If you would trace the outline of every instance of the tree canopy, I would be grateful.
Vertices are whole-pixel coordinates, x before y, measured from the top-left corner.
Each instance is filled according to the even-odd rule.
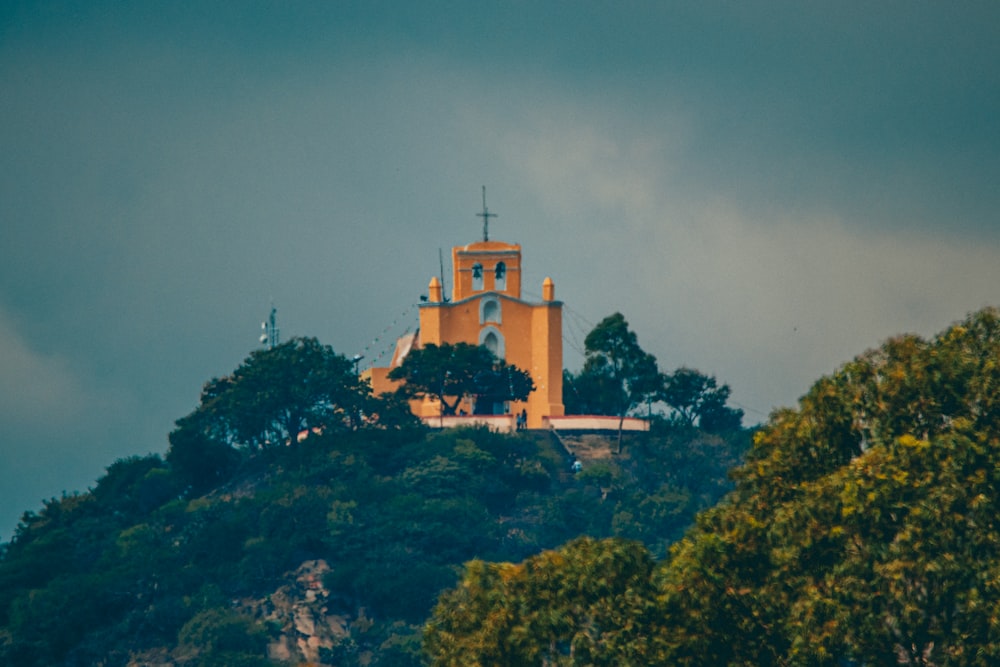
[[[697,426],[704,431],[711,433],[727,432],[741,427],[743,410],[727,406],[731,388],[725,384],[719,386],[715,378],[703,374],[695,369],[681,367],[672,373],[663,375],[657,394],[657,398],[667,404],[673,411],[672,419],[684,427]]]
[[[630,330],[627,322],[621,313],[615,313],[600,322],[585,338],[585,349],[586,357],[582,374],[604,379],[607,391],[602,398],[611,415],[624,416],[633,408],[644,403],[646,399],[657,391],[659,378],[656,358],[639,347],[636,334]]]
[[[236,471],[196,493],[173,459],[152,455],[115,461],[92,491],[47,500],[39,513],[26,512],[13,540],[0,553],[0,661],[4,664],[268,664],[266,644],[313,651],[292,659],[348,666],[419,665],[419,631],[425,627],[426,658],[434,664],[608,665],[996,665],[1000,654],[1000,312],[988,308],[927,341],[911,334],[892,339],[816,382],[794,408],[777,410],[757,433],[730,495],[715,505],[727,482],[720,469],[740,456],[724,434],[672,427],[635,436],[627,452],[568,475],[563,452],[548,435],[354,428],[344,417],[300,447],[233,447],[211,428],[179,428],[223,447]],[[303,610],[312,603],[311,643],[296,641],[308,628]],[[209,401],[228,389],[215,381],[206,389]],[[311,562],[314,574],[303,580],[299,570]],[[337,618],[348,624],[320,636]],[[442,589],[429,624],[423,623]]]
[[[894,338],[818,381],[793,409],[779,409],[756,435],[746,463],[736,473],[737,487],[725,501],[699,515],[695,526],[652,573],[653,593],[638,584],[631,605],[621,605],[628,617],[599,626],[615,638],[619,627],[638,628],[624,640],[648,664],[703,666],[732,665],[996,665],[1000,659],[1000,417],[1000,311],[987,308],[929,341],[910,335]],[[519,622],[526,610],[545,619],[570,619],[575,610],[597,608],[617,595],[611,586],[580,603],[558,595],[522,608],[510,583],[523,576],[522,570],[472,563],[460,588],[443,596],[427,633],[434,664],[450,664],[442,630],[459,634],[446,644],[464,646],[472,656],[494,656],[514,645],[528,664],[560,663],[573,640],[553,633],[550,625]],[[565,570],[546,575],[546,582],[572,575],[575,566],[566,559]],[[488,628],[510,629],[491,636]],[[491,615],[479,611],[491,607],[500,611]]]
[[[184,475],[194,489],[206,488],[219,481],[231,470],[236,460],[234,449],[256,450],[295,444],[303,433],[352,431],[364,426],[400,427],[414,422],[409,410],[391,397],[372,397],[369,384],[359,379],[350,360],[312,338],[295,338],[272,348],[253,351],[231,375],[210,380],[203,388],[199,405],[194,411],[176,422],[177,427],[169,436],[168,462]]]
[[[621,313],[615,313],[600,322],[585,338],[585,361],[575,389],[588,397],[588,404],[596,413],[619,416],[619,451],[621,447],[622,426],[625,416],[635,407],[642,404],[657,392],[660,378],[655,357],[639,347],[636,334],[630,330],[627,322]]]
[[[728,385],[719,385],[714,377],[705,375],[698,370],[682,367],[671,373],[659,373],[657,358],[641,349],[636,335],[629,327],[623,315],[617,312],[598,323],[585,339],[585,363],[579,375],[564,371],[564,400],[569,414],[617,415],[622,420],[626,415],[639,413],[643,406],[649,415],[655,402],[669,406],[671,423],[687,428],[696,427],[708,433],[724,433],[738,430],[741,426],[743,411],[727,406],[730,393]]]
[[[974,315],[928,342],[911,335],[894,338],[817,382],[802,399],[798,410],[777,411],[756,439],[731,500],[701,516],[697,529],[675,547],[665,576],[664,597],[667,622],[678,629],[672,655],[691,664],[828,664],[989,665],[1000,658],[1000,523],[1000,345],[1000,314],[991,308]]]
[[[231,375],[209,381],[203,390],[197,416],[215,439],[232,445],[260,448],[294,442],[300,432],[314,429],[349,430],[358,426],[362,409],[369,394],[368,388],[355,374],[352,362],[329,346],[320,344],[315,338],[295,338],[269,349],[255,350]]]
[[[652,665],[653,659],[645,632],[655,610],[652,580],[653,561],[639,543],[610,539],[579,538],[558,549],[537,554],[519,565],[486,563],[478,560],[468,563],[460,585],[442,596],[426,628],[424,648],[432,667],[484,667],[496,665],[590,665],[611,667]]]
[[[533,381],[527,372],[496,358],[486,347],[460,342],[455,344],[445,343],[439,346],[431,343],[410,352],[399,366],[390,371],[388,378],[404,381],[399,391],[405,396],[430,397],[440,402],[443,415],[454,415],[462,400],[469,397],[475,397],[483,403],[505,402],[515,400],[524,401],[534,389]]]

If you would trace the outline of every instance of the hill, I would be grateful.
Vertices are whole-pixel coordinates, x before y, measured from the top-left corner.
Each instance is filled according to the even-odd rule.
[[[567,451],[546,431],[505,436],[482,430],[429,431],[411,427],[361,428],[315,434],[288,446],[235,450],[175,437],[185,455],[135,457],[114,462],[91,491],[49,500],[39,512],[27,512],[0,560],[0,663],[15,665],[267,665],[271,664],[420,665],[421,630],[440,591],[456,584],[462,563],[477,558],[492,561],[518,561],[582,535],[627,537],[641,540],[659,555],[690,525],[696,512],[713,504],[730,486],[725,474],[748,439],[741,431],[726,439],[692,430],[666,429],[627,440],[624,455],[595,462],[573,475]],[[214,398],[218,380],[205,389]],[[180,419],[181,431],[194,417]]]

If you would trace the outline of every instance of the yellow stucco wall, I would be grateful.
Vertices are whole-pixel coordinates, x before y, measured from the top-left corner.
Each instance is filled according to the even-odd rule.
[[[521,295],[521,245],[492,241],[484,241],[456,247],[452,249],[453,269],[453,291],[451,301],[456,302],[485,291],[495,291],[519,299]],[[506,279],[502,289],[498,288],[496,272],[497,264],[504,263]],[[474,267],[478,263],[482,270],[482,285],[477,290],[474,286]]]

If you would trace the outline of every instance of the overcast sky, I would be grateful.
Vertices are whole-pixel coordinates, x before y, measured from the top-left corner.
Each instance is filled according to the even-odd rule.
[[[862,2],[197,2],[86,2],[5,2],[0,5],[0,540],[9,536],[23,511],[41,509],[41,499],[88,488],[117,457],[163,451],[174,420],[194,409],[203,382],[231,371],[257,345],[260,323],[274,302],[283,338],[306,334],[369,363],[418,320],[414,304],[438,268],[438,253],[481,236],[481,185],[487,186],[492,238],[523,244],[525,295],[536,298],[547,275],[565,306],[566,366],[578,370],[583,336],[601,318],[620,310],[664,370],[691,365],[728,383],[750,423],[796,401],[817,378],[895,333],[933,335],[970,312],[1000,301],[1000,8],[996,3]]]

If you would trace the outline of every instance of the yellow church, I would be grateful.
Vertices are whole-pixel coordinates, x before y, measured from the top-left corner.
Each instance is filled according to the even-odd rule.
[[[496,357],[530,373],[536,388],[524,402],[511,402],[500,409],[463,402],[461,409],[468,417],[441,417],[441,405],[431,398],[411,402],[414,413],[429,423],[445,425],[477,421],[505,430],[513,425],[514,415],[526,412],[528,429],[550,427],[550,418],[564,415],[562,388],[562,303],[556,300],[553,280],[547,276],[542,283],[542,302],[529,302],[522,298],[522,257],[520,245],[488,240],[488,218],[495,216],[486,209],[484,196],[484,225],[483,240],[452,248],[453,289],[450,298],[445,298],[439,277],[430,278],[428,299],[419,305],[419,328],[416,333],[399,339],[389,367],[372,367],[365,372],[376,394],[394,390],[398,384],[387,378],[389,371],[399,365],[410,351],[424,345],[462,342],[486,346]],[[505,412],[501,415],[472,414]]]

